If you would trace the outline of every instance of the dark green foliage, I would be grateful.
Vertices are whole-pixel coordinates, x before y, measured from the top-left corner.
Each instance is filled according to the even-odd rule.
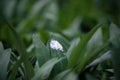
[[[110,38],[111,44],[112,56],[113,64],[115,72],[116,80],[119,80],[120,78],[120,61],[119,63],[120,55],[119,57],[120,53],[119,51],[120,49],[120,44],[119,46],[120,42],[120,30],[115,24],[111,24],[110,29]]]
[[[120,43],[119,39],[120,33],[120,1],[118,0],[1,0],[0,3],[0,80],[116,80],[120,80],[120,64],[119,60],[120,56],[119,52],[120,48]]]
[[[0,44],[0,80],[6,80],[7,78],[7,70],[10,59],[11,49],[6,49],[5,51],[2,43],[1,41]]]

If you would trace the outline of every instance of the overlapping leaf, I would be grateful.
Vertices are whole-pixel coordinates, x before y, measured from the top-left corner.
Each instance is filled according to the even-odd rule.
[[[102,39],[102,33],[101,28],[99,28],[100,26],[100,25],[96,27],[82,39],[81,40],[77,47],[76,46],[72,53],[70,57],[69,64],[69,68],[70,66],[73,70],[78,71],[82,71],[84,67],[84,70],[86,65],[87,65],[95,59],[100,56],[100,53],[103,53],[107,48],[108,44],[105,44],[104,46]]]
[[[119,63],[120,56],[120,50],[119,52],[120,48],[120,30],[116,25],[112,23],[110,27],[110,40],[112,44],[111,48],[112,50],[112,59],[114,67],[116,80],[119,80],[120,78],[120,61]]]
[[[36,52],[36,56],[38,60],[39,64],[39,66],[41,66],[47,61],[50,59],[50,53],[48,49],[40,39],[38,34],[34,34],[33,37],[33,41],[35,48]]]
[[[43,80],[48,79],[49,76],[52,70],[55,65],[56,64],[62,60],[64,59],[62,58],[54,58],[47,61],[47,62],[42,65],[35,75],[32,79],[33,80]]]
[[[10,59],[11,49],[6,49],[5,51],[1,42],[0,43],[0,80],[6,80],[7,78],[7,72],[8,66]]]

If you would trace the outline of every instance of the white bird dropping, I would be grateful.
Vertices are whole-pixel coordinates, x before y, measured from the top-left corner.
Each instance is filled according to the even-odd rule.
[[[51,40],[50,43],[50,47],[53,49],[63,51],[63,48],[61,44],[56,40]]]

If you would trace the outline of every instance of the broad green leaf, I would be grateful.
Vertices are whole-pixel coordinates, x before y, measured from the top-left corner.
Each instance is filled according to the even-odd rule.
[[[66,75],[70,72],[70,70],[66,70],[60,73],[56,76],[55,76],[53,80],[63,80]]]
[[[78,80],[78,75],[76,73],[72,72],[71,72],[66,76],[65,77],[63,80]]]
[[[90,55],[89,56],[89,57],[82,59],[84,60],[80,62],[82,63],[79,62],[78,66],[74,69],[77,71],[81,71],[81,72],[85,70],[90,63],[100,56],[104,53],[106,53],[104,52],[108,50],[108,45],[104,45],[106,46],[101,47],[98,51],[94,52]]]
[[[66,54],[67,58],[69,59],[70,56],[75,46],[76,48],[77,44],[81,41],[79,40],[81,39],[77,38],[72,41],[70,46]]]
[[[56,76],[55,77],[53,80],[78,80],[78,75],[70,70],[68,70],[70,69],[66,70],[62,72]]]
[[[50,78],[53,78],[57,74],[64,70],[67,68],[67,63],[68,63],[67,58],[66,58],[65,48],[64,45],[62,45],[62,44],[67,44],[65,43],[66,39],[59,35],[53,34],[48,42],[48,41],[47,46],[49,48],[49,51],[50,51],[50,56],[51,56],[51,58],[54,58],[54,57],[59,57],[60,59],[61,57],[65,57],[65,59],[63,60],[62,61],[56,64],[56,66],[53,69],[52,73],[51,73]],[[61,42],[63,43],[61,44]],[[64,40],[65,40],[65,41]],[[63,41],[63,42],[62,41]]]
[[[113,22],[110,26],[110,40],[114,47],[119,48],[120,47],[119,42],[120,44],[120,36],[119,38],[120,34],[120,30],[117,25],[116,26]]]
[[[11,49],[7,49],[3,51],[4,52],[0,54],[0,80],[6,80],[7,78],[7,74],[8,64],[10,60]],[[1,52],[1,51],[0,50],[0,52]]]
[[[80,58],[78,62],[78,66],[75,68],[79,71],[84,70],[81,68],[83,68],[88,65],[94,60],[100,56],[102,56],[100,55],[104,53],[104,50],[105,52],[108,48],[108,43],[104,44],[103,41],[102,32],[100,27],[91,38],[88,42],[86,51],[85,52],[82,59]]]
[[[47,61],[50,59],[50,54],[48,49],[43,43],[40,39],[38,34],[34,34],[33,37],[33,43],[35,47],[36,56],[38,60],[39,64],[39,66],[41,66]]]
[[[100,24],[98,25],[89,32],[84,38],[80,39],[80,41],[78,45],[74,48],[70,56],[69,63],[69,67],[73,68],[78,65],[78,64],[81,58],[81,60],[81,61],[85,61],[83,60],[82,60],[84,57],[85,53],[87,49],[87,46],[88,42],[96,31],[101,25]]]
[[[119,80],[120,78],[120,61],[119,63],[120,55],[120,50],[119,52],[120,48],[120,27],[119,29],[117,25],[116,27],[116,25],[112,23],[110,26],[110,40],[112,44],[111,46],[112,52],[112,57],[113,65],[115,73],[115,76],[116,80]]]
[[[50,75],[50,79],[52,79],[58,74],[63,71],[67,69],[67,66],[68,62],[66,57],[63,58],[65,59],[61,61],[56,64],[53,69]],[[61,56],[61,58],[62,58],[62,57]]]
[[[91,38],[88,42],[87,46],[87,50],[85,54],[88,55],[93,52],[98,50],[102,45],[103,47],[103,40],[102,31],[100,27]]]
[[[41,66],[39,70],[37,71],[35,75],[32,79],[33,80],[43,80],[48,79],[49,76],[52,70],[56,63],[57,63],[64,59],[65,58],[55,58],[51,59]]]
[[[88,67],[96,65],[106,60],[111,59],[111,53],[110,55],[111,51],[108,51],[106,52],[98,58],[96,59],[87,66]]]

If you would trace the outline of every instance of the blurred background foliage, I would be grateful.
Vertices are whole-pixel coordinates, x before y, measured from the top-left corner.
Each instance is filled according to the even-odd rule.
[[[120,0],[63,0],[1,0],[0,5],[0,80],[13,80],[15,79],[22,80],[77,80],[119,80],[120,74],[120,64],[119,60],[120,56],[120,29],[119,31],[120,25]],[[55,50],[51,49],[50,45],[51,40],[57,40],[63,46],[63,51]],[[5,60],[5,65],[4,63]]]

